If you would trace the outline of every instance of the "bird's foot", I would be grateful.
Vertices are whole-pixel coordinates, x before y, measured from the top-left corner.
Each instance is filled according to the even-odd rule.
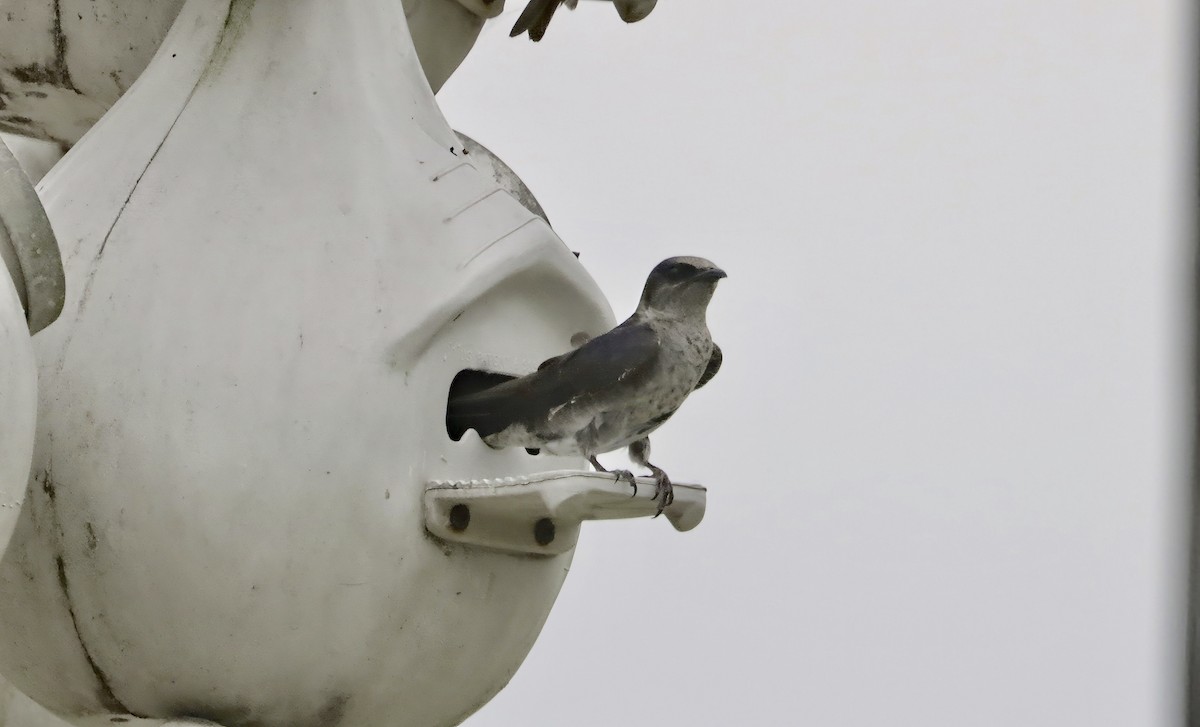
[[[613,470],[611,471],[602,466],[595,456],[590,456],[589,461],[598,472],[614,474],[618,482],[624,480],[629,482],[633,489],[633,493],[630,497],[636,497],[638,490],[635,474],[628,470]]]
[[[661,469],[652,465],[648,465],[652,471],[656,486],[655,495],[653,499],[659,503],[656,513],[654,517],[661,515],[665,508],[673,503],[674,498],[672,484],[666,473]]]
[[[628,482],[633,489],[632,497],[636,497],[638,492],[638,488],[635,475],[629,470],[613,470],[611,474],[615,474],[618,482],[624,480]]]

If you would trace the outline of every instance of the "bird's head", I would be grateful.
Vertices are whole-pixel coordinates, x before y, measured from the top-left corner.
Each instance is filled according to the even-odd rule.
[[[710,261],[699,257],[681,256],[667,259],[658,264],[649,274],[638,308],[639,312],[653,312],[678,316],[703,314],[715,290],[718,281],[726,276],[725,272]]]

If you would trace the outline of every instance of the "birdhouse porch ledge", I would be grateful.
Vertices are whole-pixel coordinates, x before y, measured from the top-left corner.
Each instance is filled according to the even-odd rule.
[[[581,521],[653,516],[657,511],[654,479],[647,477],[635,477],[636,491],[627,478],[618,479],[616,474],[579,470],[557,470],[516,477],[469,480],[434,480],[427,485],[424,497],[426,530],[442,540],[513,553],[551,555],[565,553],[576,545]],[[694,484],[674,483],[674,502],[664,509],[663,515],[679,532],[688,531],[697,526],[703,518],[706,505],[706,487]]]

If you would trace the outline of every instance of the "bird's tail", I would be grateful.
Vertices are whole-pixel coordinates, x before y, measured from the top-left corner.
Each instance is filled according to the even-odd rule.
[[[512,378],[496,374],[479,376],[477,372],[470,372],[469,376],[460,374],[452,385],[447,401],[446,424],[448,434],[456,441],[469,429],[475,429],[481,438],[500,431],[512,424],[513,414],[512,396],[505,385]]]
[[[511,38],[527,32],[532,41],[540,41],[561,1],[562,0],[531,0],[519,16],[510,33]]]

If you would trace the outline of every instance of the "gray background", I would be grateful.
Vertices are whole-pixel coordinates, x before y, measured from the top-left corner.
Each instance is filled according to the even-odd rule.
[[[490,147],[520,173],[623,317],[630,312],[651,265],[672,254],[704,254],[729,271],[711,307],[710,326],[726,353],[725,369],[653,438],[656,458],[676,479],[709,485],[709,514],[699,530],[681,536],[660,520],[587,525],[566,585],[537,645],[510,685],[468,727],[660,725],[1064,725],[1132,727],[1175,724],[1181,694],[1186,383],[1181,341],[1189,255],[1182,229],[1189,134],[1185,3],[1162,0],[924,0],[767,1],[663,0],[647,21],[627,27],[601,2],[558,14],[541,44],[506,37],[522,2],[511,2],[439,97],[450,123]]]

